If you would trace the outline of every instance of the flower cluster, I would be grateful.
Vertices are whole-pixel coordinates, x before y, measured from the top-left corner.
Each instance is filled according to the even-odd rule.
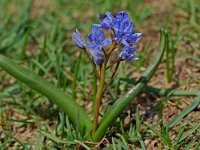
[[[129,20],[129,17],[127,13],[123,11],[116,13],[116,16],[113,16],[110,12],[106,12],[106,13],[103,17],[100,15],[98,16],[99,24],[93,24],[92,27],[92,33],[88,35],[89,44],[87,44],[82,36],[77,29],[72,35],[72,39],[74,43],[75,44],[80,48],[84,49],[88,49],[90,53],[95,64],[102,64],[105,60],[105,56],[108,52],[103,49],[107,46],[114,42],[115,42],[115,45],[120,47],[121,49],[118,55],[121,59],[122,60],[132,61],[133,60],[137,60],[136,52],[137,46],[133,45],[142,37],[142,33],[136,33],[134,28],[133,26],[133,22]],[[111,34],[110,38],[105,38],[105,33],[104,32],[112,33]]]

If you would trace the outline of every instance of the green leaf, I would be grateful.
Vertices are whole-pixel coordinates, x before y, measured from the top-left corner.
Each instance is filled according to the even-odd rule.
[[[189,150],[191,146],[195,143],[197,139],[195,138],[193,139],[185,146],[183,150]]]
[[[87,145],[80,141],[76,140],[75,139],[75,143],[77,143],[84,147],[86,150],[90,150],[92,149],[87,146]]]
[[[59,138],[52,134],[50,134],[44,131],[40,131],[41,133],[42,134],[46,136],[48,138],[57,143],[64,144],[72,145],[76,143],[73,141],[69,141],[63,140]]]
[[[109,126],[110,126],[114,123],[117,118],[122,112],[134,99],[145,87],[146,85],[154,74],[158,67],[162,59],[164,53],[165,37],[162,31],[160,42],[157,53],[156,54],[153,60],[153,61],[136,83],[125,95],[118,99],[104,115],[100,123],[99,127],[94,135],[93,140],[95,141],[99,141],[105,133]]]
[[[192,103],[185,108],[184,107],[183,111],[179,114],[171,121],[166,125],[167,130],[172,127],[177,123],[184,117],[194,109],[197,107],[200,102],[200,96],[199,96],[195,98]]]
[[[198,124],[194,127],[182,135],[182,136],[179,141],[179,145],[188,137],[200,127],[200,123]]]
[[[168,89],[161,89],[146,85],[143,91],[148,93],[152,93],[156,95],[169,97],[174,96],[195,96],[200,95],[200,91],[194,90],[184,90]],[[120,80],[127,83],[128,84],[134,84],[136,81],[133,79],[120,78]]]
[[[72,95],[74,99],[76,96],[76,86],[78,75],[79,68],[81,60],[82,55],[82,51],[81,51],[78,58],[77,62],[75,63],[74,70],[74,76],[72,86]]]
[[[192,90],[184,90],[168,89],[160,89],[149,86],[146,86],[144,90],[144,92],[147,92],[162,96],[170,97],[171,96],[195,96],[200,95],[200,91]]]
[[[92,124],[89,118],[84,110],[70,97],[63,92],[58,89],[57,87],[50,83],[46,81],[42,78],[34,73],[22,67],[15,63],[10,59],[0,54],[0,67],[5,71],[28,86],[34,89],[45,96],[54,103],[66,113],[73,122],[75,125],[77,122],[77,112],[79,112],[79,117],[80,130],[83,135],[84,131],[84,128],[86,128],[86,133],[90,133],[92,126]]]
[[[38,150],[42,150],[42,145],[40,133],[37,133],[36,138],[37,148]]]

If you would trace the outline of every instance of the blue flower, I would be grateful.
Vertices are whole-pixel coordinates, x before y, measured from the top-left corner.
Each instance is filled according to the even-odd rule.
[[[113,27],[115,33],[115,37],[114,38],[118,44],[120,42],[122,37],[128,32],[131,30],[131,25],[134,23],[130,22],[129,21],[129,17],[127,13],[123,11],[118,13],[117,14],[114,20]]]
[[[95,63],[95,64],[99,65],[103,63],[104,61],[104,55],[102,51],[97,49],[89,49],[91,55],[93,60]]]
[[[131,46],[126,46],[123,48],[122,49],[118,55],[118,57],[119,57],[123,60],[131,61],[134,60],[138,60],[138,57],[136,56],[136,52],[135,52],[137,48],[137,46],[129,47]]]
[[[121,21],[121,25],[128,26],[129,24],[129,16],[126,12],[122,11],[120,12],[118,12],[115,17],[117,20]]]
[[[122,38],[122,43],[126,46],[130,46],[130,44],[134,43],[139,41],[142,36],[142,33],[131,33],[131,32],[127,34]]]
[[[101,15],[98,16],[99,22],[100,20],[101,27],[105,29],[106,30],[110,29],[113,25],[113,20],[114,18],[110,12],[106,12],[106,15],[102,17]]]
[[[109,43],[110,45],[111,39],[105,39],[103,30],[99,29],[96,25],[92,25],[92,33],[88,35],[88,39],[91,43],[92,44],[87,44],[86,46],[87,48],[99,50],[103,47],[108,45]]]
[[[83,49],[84,47],[85,49],[85,44],[86,46],[84,38],[82,36],[78,30],[77,28],[75,33],[74,31],[72,35],[72,40],[74,44],[78,46],[78,47]]]
[[[130,46],[131,44],[136,42],[141,38],[142,34],[140,33],[135,33],[135,29],[133,27],[133,22],[131,21],[129,21],[129,17],[127,13],[123,11],[119,12],[116,16],[114,20],[113,27],[115,34],[114,38],[113,39],[117,42],[115,43],[119,43],[121,42],[126,46]]]

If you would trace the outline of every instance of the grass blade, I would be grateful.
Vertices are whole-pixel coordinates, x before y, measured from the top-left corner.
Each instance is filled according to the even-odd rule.
[[[195,143],[196,139],[195,137],[194,139],[193,139],[185,146],[183,150],[189,150],[191,146]]]
[[[185,133],[183,135],[179,141],[180,145],[181,143],[182,142],[194,132],[200,127],[200,124],[197,124],[197,125]]]
[[[173,78],[174,70],[175,66],[174,68],[175,58],[176,49],[175,46],[175,42],[171,37],[171,35],[167,32],[165,36],[166,36],[166,40],[165,44],[166,44],[165,48],[166,54],[166,71],[168,83],[172,82]]]
[[[140,118],[139,109],[137,106],[136,113],[136,133],[139,138],[139,142],[142,149],[142,150],[146,150],[146,148],[144,142],[140,133],[140,124],[141,126]]]
[[[112,144],[113,150],[117,150],[114,139],[112,136]]]
[[[91,150],[91,148],[90,148],[82,142],[77,140],[74,141],[79,144],[85,148],[87,150]]]
[[[166,127],[167,129],[167,130],[172,127],[176,124],[185,116],[198,106],[198,105],[200,102],[200,96],[199,96],[195,98],[192,103],[185,108],[184,108],[182,112],[176,116],[173,120],[168,123]]]
[[[146,86],[144,90],[146,92],[152,93],[157,95],[164,96],[168,96],[166,97],[173,96],[195,96],[200,95],[200,91],[187,90],[183,90],[169,89],[161,89],[155,88],[151,86]]]
[[[81,61],[82,51],[81,51],[78,58],[77,62],[75,63],[75,67],[73,68],[75,68],[74,72],[74,76],[72,86],[72,95],[74,99],[76,96],[76,86],[78,74],[80,63]]]
[[[145,86],[144,90],[143,91],[145,92],[152,93],[156,95],[169,97],[170,96],[195,96],[200,95],[200,91],[194,90],[184,90],[168,89],[164,89],[156,88],[152,86],[147,86],[149,85]],[[120,78],[120,80],[127,83],[128,84],[135,84],[136,81],[134,79],[130,79]]]
[[[41,133],[42,134],[53,141],[57,143],[64,144],[68,144],[71,145],[76,143],[72,141],[69,141],[63,140],[59,138],[52,134],[50,134],[44,131],[40,131]]]
[[[169,52],[170,54],[169,43],[169,36],[166,32],[166,48],[165,46],[166,54],[166,71],[168,83],[171,82],[171,77],[170,70],[171,72],[170,65],[170,59]]]
[[[40,133],[37,133],[36,138],[37,148],[38,150],[42,150],[42,145]]]
[[[137,135],[139,138],[139,142],[142,149],[142,150],[146,150],[146,148],[144,142],[140,133],[138,132],[137,131]]]

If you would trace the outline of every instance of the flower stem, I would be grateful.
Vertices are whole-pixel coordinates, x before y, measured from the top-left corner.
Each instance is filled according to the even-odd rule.
[[[116,46],[116,42],[114,41],[113,41],[108,53],[107,55],[104,49],[103,50],[104,54],[106,58],[104,63],[102,64],[100,74],[100,79],[98,89],[96,95],[94,107],[94,116],[93,125],[92,132],[92,136],[94,135],[97,129],[98,124],[99,112],[99,111],[101,100],[102,97],[104,92],[103,93],[105,79],[105,75],[107,63],[111,53],[115,47]]]
[[[104,87],[105,78],[105,74],[106,66],[107,62],[104,62],[101,67],[100,78],[100,80],[96,96],[95,100],[94,113],[93,127],[92,131],[92,135],[94,135],[97,129],[98,122],[99,112],[100,105],[102,96],[102,92]]]
[[[118,68],[121,61],[121,59],[118,59],[117,63],[113,72],[107,84],[106,85],[106,86],[103,91],[102,94],[102,95],[106,92],[114,77],[116,73]]]
[[[115,65],[118,61],[118,58],[117,60],[113,62],[108,66],[107,65],[106,70],[110,68]]]
[[[108,56],[110,56],[110,55],[115,48],[117,44],[116,45],[116,41],[113,41],[111,46],[109,50],[108,51]]]
[[[92,101],[93,99],[92,106],[92,115],[94,111],[94,105],[97,91],[97,77],[94,73],[93,75],[93,92]]]
[[[99,73],[98,72],[96,68],[96,66],[94,62],[91,58],[87,50],[85,48],[84,51],[87,57],[92,65],[94,71],[98,79],[100,79]]]
[[[105,56],[106,60],[108,60],[108,57],[104,48],[102,48],[102,50]]]

